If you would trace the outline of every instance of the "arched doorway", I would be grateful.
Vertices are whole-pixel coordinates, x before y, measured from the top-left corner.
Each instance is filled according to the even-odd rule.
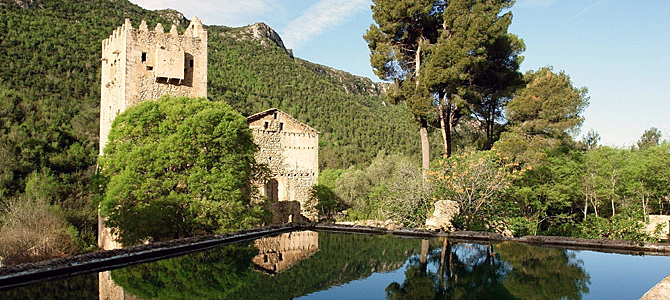
[[[273,179],[269,180],[265,187],[265,194],[270,202],[278,202],[278,182],[276,179]]]

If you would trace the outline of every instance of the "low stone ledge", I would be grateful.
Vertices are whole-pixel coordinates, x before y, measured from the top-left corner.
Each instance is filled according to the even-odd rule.
[[[611,252],[622,252],[626,253],[633,252],[641,252],[646,254],[659,253],[665,253],[670,256],[670,244],[651,243],[641,242],[637,242],[622,240],[600,239],[589,239],[551,236],[526,236],[521,238],[513,239],[519,242],[536,245],[568,247],[572,249],[601,250]]]
[[[480,241],[501,242],[509,240],[513,240],[513,238],[505,237],[500,234],[487,232],[471,231],[456,231],[449,233],[441,233],[437,236],[445,236],[449,238],[461,241]]]
[[[670,300],[670,275],[663,279],[663,280],[653,287],[638,300]]]

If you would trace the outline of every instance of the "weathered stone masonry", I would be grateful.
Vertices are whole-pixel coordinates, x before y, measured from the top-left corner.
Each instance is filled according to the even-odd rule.
[[[276,108],[273,108],[248,117],[249,126],[252,130],[255,142],[260,148],[256,155],[256,161],[265,164],[269,167],[273,179],[265,187],[261,187],[261,193],[267,196],[270,201],[275,203],[280,202],[297,201],[300,205],[300,213],[304,216],[313,220],[317,218],[317,213],[314,204],[310,202],[310,191],[312,186],[317,184],[318,174],[318,131],[311,127],[298,121],[286,113]],[[276,221],[287,221],[282,215]]]

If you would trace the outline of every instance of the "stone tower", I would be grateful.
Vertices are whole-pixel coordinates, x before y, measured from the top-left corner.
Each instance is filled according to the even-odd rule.
[[[153,31],[149,31],[146,22],[142,21],[138,29],[133,28],[129,19],[102,42],[101,75],[100,134],[99,152],[102,156],[114,118],[127,108],[145,100],[152,100],[164,95],[198,97],[207,97],[207,33],[199,19],[195,16],[184,33],[180,36],[174,24],[167,34],[162,25],[158,23]],[[111,280],[110,273],[106,271],[99,274],[99,298],[107,300],[125,300],[137,298],[125,292]],[[98,232],[98,246],[105,250],[121,248],[120,244],[114,240],[109,229],[105,226],[103,218],[99,217]]]
[[[152,100],[164,95],[198,97],[207,97],[207,33],[199,19],[195,16],[184,33],[180,36],[174,24],[167,34],[159,22],[153,31],[148,30],[146,22],[142,21],[138,29],[133,28],[129,19],[102,42],[102,59],[100,122],[100,155],[107,142],[112,123],[115,117],[129,107],[145,100]]]

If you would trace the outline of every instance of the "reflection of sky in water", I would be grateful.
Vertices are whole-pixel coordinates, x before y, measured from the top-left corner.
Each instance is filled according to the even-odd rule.
[[[605,253],[590,251],[579,251],[567,250],[570,263],[578,265],[585,269],[590,277],[589,293],[582,296],[583,300],[598,299],[637,299],[645,293],[664,278],[670,274],[670,257],[664,256],[639,256]],[[317,292],[295,299],[386,299],[385,288],[394,282],[402,283],[405,279],[405,272],[410,260],[409,258],[400,269],[386,273],[375,273],[369,277],[351,282],[322,291]],[[456,244],[453,250],[462,262],[475,263],[481,263],[484,258],[480,255],[486,253],[486,246],[474,244]],[[427,272],[438,273],[439,262],[428,260]],[[429,257],[439,257],[441,249],[432,249]],[[505,262],[506,268],[509,272],[509,264]],[[413,260],[418,260],[418,256],[414,256]]]
[[[373,273],[370,277],[354,281],[322,291],[317,292],[295,299],[311,299],[326,300],[335,299],[339,300],[344,299],[368,299],[372,300],[379,299],[386,299],[386,294],[385,290],[392,282],[403,282],[405,278],[405,270],[409,263],[409,259],[402,267],[394,271],[386,273]],[[428,266],[429,270],[437,272],[437,264],[434,264],[434,270],[431,270],[432,265]]]
[[[584,295],[583,300],[594,299],[637,299],[645,293],[664,278],[670,274],[670,257],[664,256],[637,256],[605,253],[601,253],[590,251],[574,251],[577,258],[584,261],[584,267],[590,276],[589,294]]]

